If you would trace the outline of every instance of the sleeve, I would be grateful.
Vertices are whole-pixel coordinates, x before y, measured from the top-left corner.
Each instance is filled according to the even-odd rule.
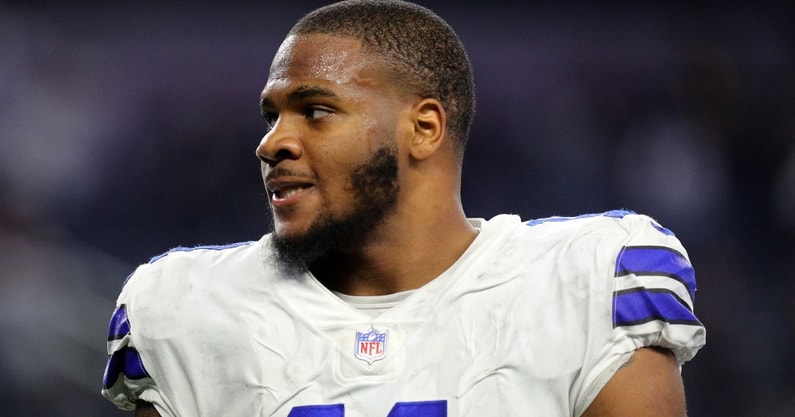
[[[693,358],[706,341],[706,330],[696,316],[694,306],[696,291],[695,273],[685,249],[672,233],[646,216],[633,216],[633,229],[629,239],[618,250],[612,275],[613,292],[612,297],[612,343],[632,351],[642,347],[655,346],[671,349],[680,366]]]
[[[680,366],[693,358],[706,343],[706,330],[695,314],[694,304],[696,292],[695,274],[686,251],[674,234],[647,216],[632,214],[616,220],[623,230],[623,238],[615,243],[606,243],[602,249],[609,268],[594,278],[602,281],[607,280],[609,290],[605,292],[605,299],[595,303],[599,308],[608,309],[610,321],[599,325],[605,327],[605,332],[598,332],[600,340],[592,340],[595,352],[599,352],[584,370],[586,383],[584,393],[577,402],[575,415],[581,415],[606,383],[629,359],[634,351],[643,347],[655,346],[670,349]]]
[[[132,276],[126,283],[117,301],[117,305],[110,319],[107,343],[108,357],[103,377],[101,394],[121,409],[128,410],[134,409],[137,400],[141,400],[154,403],[161,402],[160,394],[157,386],[144,365],[141,356],[133,342],[131,327],[127,312],[127,299],[131,290]]]

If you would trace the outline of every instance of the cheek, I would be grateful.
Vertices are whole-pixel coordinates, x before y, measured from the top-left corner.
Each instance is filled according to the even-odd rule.
[[[322,170],[328,175],[343,175],[347,172],[349,172],[356,166],[366,160],[372,152],[372,147],[370,137],[370,131],[358,124],[348,126],[347,128],[338,132],[333,135],[328,135],[315,144],[313,155],[314,164],[318,170]]]
[[[314,165],[319,180],[323,182],[325,190],[332,194],[343,193],[350,193],[353,175],[362,165],[367,164],[376,152],[385,147],[394,147],[396,143],[396,135],[395,116],[391,115],[378,118],[374,117],[363,117],[355,122],[348,124],[344,129],[326,137],[320,142],[315,143],[313,155]],[[337,195],[328,198],[341,197]]]
[[[358,152],[348,152],[335,148],[319,153],[319,160],[315,165],[316,173],[319,184],[319,190],[323,195],[326,206],[334,207],[339,204],[343,206],[347,205],[348,196],[351,192],[351,177],[356,168],[365,157]]]
[[[340,178],[348,178],[351,171],[367,157],[361,145],[349,145],[347,146],[331,146],[319,149],[318,156],[314,165],[317,171],[318,177],[322,180],[332,180],[336,181]]]
[[[376,119],[365,119],[362,124],[361,132],[363,133],[363,141],[365,144],[367,151],[371,154],[381,147],[384,139],[381,129],[381,121]]]
[[[366,143],[370,156],[385,146],[390,147],[395,146],[398,132],[405,130],[405,123],[401,124],[405,119],[392,103],[381,103],[381,105],[374,104],[370,111],[360,122],[360,130],[362,138]]]

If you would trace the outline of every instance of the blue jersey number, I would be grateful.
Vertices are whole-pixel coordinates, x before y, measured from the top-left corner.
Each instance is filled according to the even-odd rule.
[[[388,417],[447,417],[447,404],[444,399],[439,401],[407,402],[400,402],[395,404],[387,416]],[[288,417],[344,417],[344,404],[333,404],[331,405],[322,405],[300,406],[294,407],[290,412]]]

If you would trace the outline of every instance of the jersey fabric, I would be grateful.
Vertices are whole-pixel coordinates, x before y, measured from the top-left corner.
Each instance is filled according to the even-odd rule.
[[[272,259],[269,234],[260,240],[227,247],[176,249],[139,267],[125,283],[110,323],[107,364],[101,393],[121,408],[132,409],[137,399],[152,402],[161,416],[395,417],[580,416],[610,378],[640,346],[660,346],[671,350],[680,365],[692,358],[705,342],[705,330],[692,311],[696,285],[688,256],[676,236],[647,216],[620,211],[571,218],[557,217],[527,222],[509,214],[479,222],[479,235],[451,268],[375,317],[357,310],[323,286],[311,273],[285,269]]]

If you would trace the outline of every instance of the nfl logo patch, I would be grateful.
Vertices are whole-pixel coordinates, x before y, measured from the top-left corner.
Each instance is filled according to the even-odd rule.
[[[354,351],[354,355],[359,359],[368,362],[371,366],[373,362],[383,359],[386,355],[387,351],[387,339],[388,331],[380,332],[371,327],[367,332],[356,332],[356,338]]]

